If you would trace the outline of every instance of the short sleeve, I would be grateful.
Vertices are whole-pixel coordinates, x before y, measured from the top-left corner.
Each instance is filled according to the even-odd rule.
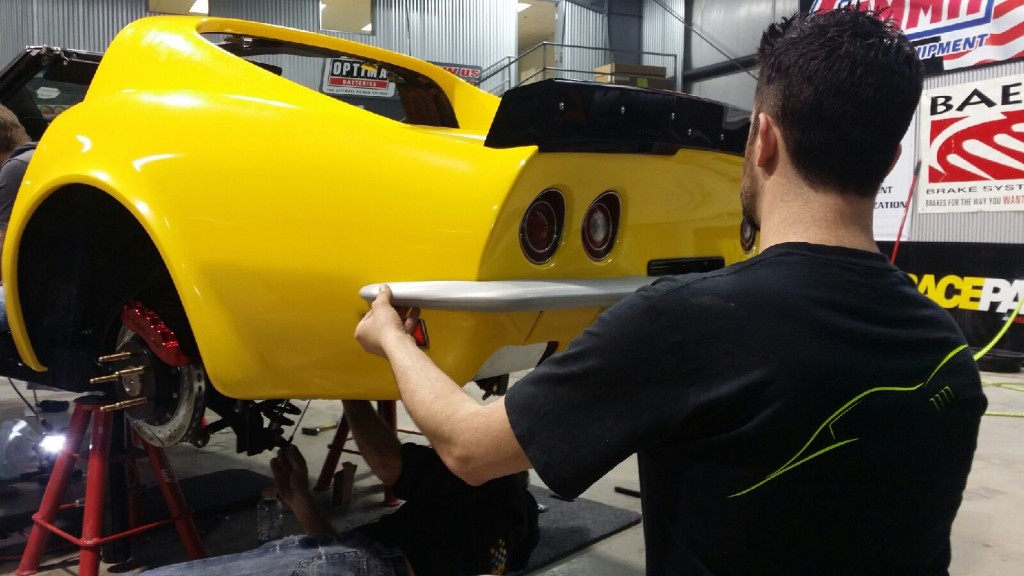
[[[419,501],[431,499],[443,499],[465,495],[473,488],[449,470],[433,448],[405,442],[402,446],[402,469],[394,487],[395,496],[403,500],[412,501]]]
[[[686,411],[685,388],[679,385],[683,375],[675,371],[677,350],[664,329],[661,296],[665,290],[664,284],[655,284],[639,291],[607,310],[561,353],[550,358],[510,388],[505,399],[506,410],[515,435],[535,470],[552,490],[565,497],[576,497],[628,456],[660,440],[677,428]]]
[[[20,159],[10,159],[0,167],[0,229],[6,230],[9,224],[13,205],[23,178],[27,168],[27,163]]]

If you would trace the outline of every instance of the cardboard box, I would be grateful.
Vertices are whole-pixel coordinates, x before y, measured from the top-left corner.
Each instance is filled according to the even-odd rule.
[[[674,77],[667,78],[651,77],[630,77],[620,76],[601,75],[596,78],[597,82],[628,86],[665,90],[676,90],[675,81]]]
[[[666,67],[629,64],[612,63],[596,67],[594,71],[599,74],[604,75],[613,75],[617,74],[629,76],[637,76],[653,78],[666,78]]]

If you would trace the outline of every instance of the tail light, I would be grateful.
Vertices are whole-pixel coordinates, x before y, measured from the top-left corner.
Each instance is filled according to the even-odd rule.
[[[564,226],[565,202],[560,192],[550,188],[538,196],[530,205],[524,215],[520,228],[520,244],[526,258],[531,262],[537,264],[545,263],[553,257],[560,241]]]
[[[614,192],[609,191],[601,195],[591,203],[584,216],[582,230],[583,246],[588,256],[595,261],[603,259],[608,256],[615,243],[620,220],[621,208],[619,196]]]
[[[411,334],[418,347],[422,349],[429,349],[429,339],[427,335],[426,326],[423,320],[419,319],[414,329]]]

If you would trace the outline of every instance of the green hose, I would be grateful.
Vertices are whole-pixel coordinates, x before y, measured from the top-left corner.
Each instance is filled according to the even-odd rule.
[[[1021,309],[1022,304],[1024,304],[1024,296],[1022,296],[1016,307],[1004,325],[990,343],[973,355],[976,362],[978,360],[991,350],[998,341],[1002,338],[1016,318]]]
[[[1002,328],[989,344],[977,352],[974,356],[975,361],[977,361],[992,349],[997,342],[1002,338],[1016,318],[1019,313],[1024,302],[1024,297],[1022,297],[1006,322]],[[1004,412],[996,412],[988,411],[984,415],[992,416],[1024,418],[1024,413]],[[1024,392],[1024,388],[1013,385],[998,383],[993,383],[988,385]]]

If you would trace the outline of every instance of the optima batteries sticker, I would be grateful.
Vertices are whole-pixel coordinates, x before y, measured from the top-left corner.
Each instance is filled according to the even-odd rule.
[[[352,59],[339,58],[326,60],[325,65],[321,91],[328,94],[352,96],[389,98],[395,94],[396,84],[392,82],[386,69],[375,65]]]

